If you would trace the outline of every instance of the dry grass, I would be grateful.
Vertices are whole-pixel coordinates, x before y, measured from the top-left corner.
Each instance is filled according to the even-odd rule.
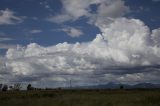
[[[160,90],[156,89],[154,90],[62,90],[42,91],[28,91],[30,92],[24,91],[16,91],[0,92],[0,106],[160,106]]]

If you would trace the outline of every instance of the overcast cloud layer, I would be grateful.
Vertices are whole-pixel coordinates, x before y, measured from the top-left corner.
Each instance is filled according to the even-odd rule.
[[[3,81],[7,82],[14,81],[26,82],[43,83],[48,82],[49,85],[51,81],[54,86],[66,86],[66,85],[70,79],[77,85],[86,84],[94,84],[111,82],[124,83],[150,82],[159,83],[160,79],[159,77],[160,73],[159,69],[160,67],[160,29],[150,30],[150,28],[144,24],[141,20],[137,19],[128,18],[122,17],[131,10],[128,8],[122,0],[62,0],[63,6],[61,13],[56,16],[52,16],[47,18],[48,21],[59,23],[78,20],[79,18],[84,17],[88,18],[88,23],[96,26],[100,29],[101,33],[96,36],[93,40],[89,42],[70,44],[66,42],[51,46],[47,47],[43,47],[35,43],[32,43],[25,47],[19,46],[13,48],[9,48],[5,56],[0,58],[1,60],[0,64],[2,65],[0,73],[0,77]],[[75,37],[80,36],[83,32],[75,28],[70,28],[63,30],[70,34],[70,36]],[[97,12],[92,12],[91,5],[97,5]]]

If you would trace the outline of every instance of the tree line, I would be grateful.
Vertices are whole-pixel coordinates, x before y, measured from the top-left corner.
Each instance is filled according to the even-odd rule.
[[[0,84],[0,91],[9,91],[7,90],[12,91],[18,91],[22,90],[22,84],[18,83],[15,84],[11,86],[9,86],[5,84]],[[45,89],[33,87],[31,84],[28,84],[26,87],[27,92],[28,91],[35,90],[53,90],[53,88],[45,88]],[[62,88],[57,88],[60,89]]]

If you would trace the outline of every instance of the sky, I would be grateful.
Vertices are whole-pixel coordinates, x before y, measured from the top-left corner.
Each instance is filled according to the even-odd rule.
[[[160,14],[160,0],[84,0],[10,0],[1,0],[0,7],[0,79],[1,83],[30,83],[40,87],[64,87],[69,86],[70,79],[74,86],[90,85],[103,84],[111,82],[118,83],[131,84],[147,82],[154,83],[160,83]]]

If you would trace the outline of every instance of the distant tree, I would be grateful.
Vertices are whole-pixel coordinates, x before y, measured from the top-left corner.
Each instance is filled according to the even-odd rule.
[[[5,84],[2,88],[2,91],[7,91],[8,90],[8,86],[6,85]]]
[[[120,85],[120,89],[124,89],[124,86],[122,85]]]
[[[30,90],[32,90],[32,88],[31,84],[28,84],[27,88],[28,92]]]
[[[9,89],[12,90],[13,90],[13,86],[9,86]]]
[[[0,84],[0,91],[2,89],[3,85],[4,84]]]
[[[22,88],[20,83],[16,83],[16,85],[15,83],[13,89],[17,91],[18,91]]]

